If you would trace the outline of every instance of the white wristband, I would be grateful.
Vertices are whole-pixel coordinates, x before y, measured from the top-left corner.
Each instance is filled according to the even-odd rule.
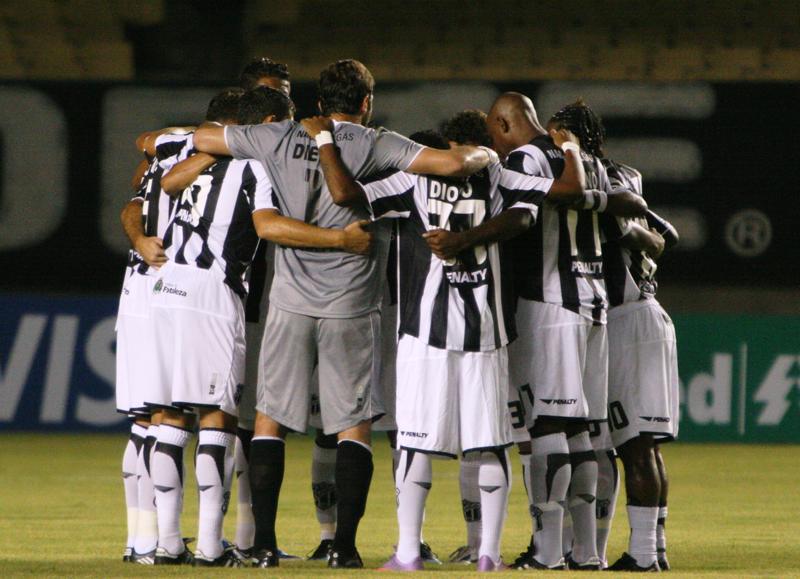
[[[590,210],[597,212],[604,212],[607,206],[608,198],[606,191],[594,190],[587,190],[584,194],[584,202],[583,209]]]
[[[316,135],[315,140],[318,147],[322,147],[324,145],[330,144],[334,144],[334,140],[331,131],[321,131]]]
[[[572,150],[576,155],[580,155],[580,146],[570,141],[565,141],[561,146],[562,151],[567,152],[565,151]]]

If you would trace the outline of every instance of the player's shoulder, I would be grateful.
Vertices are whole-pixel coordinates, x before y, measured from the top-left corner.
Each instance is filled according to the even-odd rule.
[[[638,170],[631,166],[609,158],[603,158],[601,161],[609,174],[615,173],[636,178],[641,178],[641,174]]]

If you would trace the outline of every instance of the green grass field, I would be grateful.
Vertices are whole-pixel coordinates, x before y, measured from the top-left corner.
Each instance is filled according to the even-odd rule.
[[[119,460],[125,443],[124,435],[28,435],[4,434],[0,439],[0,577],[40,576],[63,577],[172,576],[206,577],[265,574],[277,577],[364,576],[372,572],[330,573],[323,564],[292,561],[275,570],[235,569],[210,570],[141,567],[120,562],[126,530]],[[800,576],[800,446],[764,446],[675,444],[664,449],[671,477],[670,514],[668,524],[669,556],[675,576]],[[303,555],[317,545],[318,533],[310,492],[309,471],[311,439],[293,436],[289,441],[287,466],[278,524],[282,549]],[[366,516],[360,528],[359,547],[367,567],[375,568],[389,556],[396,537],[394,488],[391,481],[389,451],[385,438],[375,440],[376,469]],[[442,557],[466,541],[460,509],[457,462],[435,461],[434,484],[428,502],[424,537]],[[503,543],[505,560],[512,560],[527,544],[530,525],[518,461],[513,456],[515,481]],[[622,495],[609,550],[612,561],[625,547],[628,532]],[[184,535],[193,536],[196,531],[196,490],[190,484],[185,501]],[[464,566],[429,566],[432,575],[457,577],[477,575]],[[234,509],[233,505],[226,522],[226,536],[233,537]]]

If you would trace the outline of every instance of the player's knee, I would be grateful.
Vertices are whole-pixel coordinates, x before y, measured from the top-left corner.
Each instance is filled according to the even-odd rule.
[[[336,449],[337,445],[337,434],[326,435],[323,430],[319,429],[316,431],[315,444],[321,448],[328,449]]]

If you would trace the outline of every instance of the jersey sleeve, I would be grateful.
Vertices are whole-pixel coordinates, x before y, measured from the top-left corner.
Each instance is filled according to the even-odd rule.
[[[505,168],[498,166],[499,170],[497,190],[500,194],[500,203],[498,208],[493,199],[492,216],[505,209],[516,208],[524,209],[530,212],[533,218],[536,219],[539,207],[545,198],[553,183],[552,179],[523,173],[515,170]]]
[[[159,166],[162,170],[167,171],[176,164],[190,155],[193,148],[193,140],[191,134],[181,134],[167,133],[158,136],[155,141],[156,156]]]
[[[249,166],[252,171],[256,181],[254,193],[250,201],[250,206],[251,212],[267,209],[274,210],[278,210],[276,200],[270,179],[260,162],[254,160],[249,162]]]
[[[369,182],[362,182],[361,184],[368,202],[373,219],[388,218],[408,218],[414,208],[415,178],[407,173],[399,171],[382,179]]]
[[[533,156],[532,151],[540,152],[540,150],[529,146],[530,151],[520,150],[513,151],[508,157],[506,164],[507,168],[526,175],[541,176],[547,175],[548,171],[545,167],[547,162],[543,155],[539,155]]]
[[[377,171],[384,171],[390,169],[394,169],[405,172],[417,156],[425,147],[397,133],[383,129],[379,129],[376,133],[372,153],[374,165]]]
[[[275,149],[286,129],[284,123],[268,123],[264,124],[243,126],[229,125],[224,127],[224,136],[226,144],[233,157],[237,159],[260,159],[265,157],[267,153]]]

